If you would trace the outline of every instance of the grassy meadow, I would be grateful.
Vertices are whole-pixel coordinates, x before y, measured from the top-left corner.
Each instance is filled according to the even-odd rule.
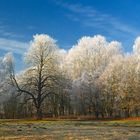
[[[93,120],[89,120],[91,121],[85,120],[59,120],[55,119],[57,120],[42,120],[38,121],[34,120],[0,120],[0,140],[140,140],[140,119],[136,119],[116,120],[97,120],[99,121]]]

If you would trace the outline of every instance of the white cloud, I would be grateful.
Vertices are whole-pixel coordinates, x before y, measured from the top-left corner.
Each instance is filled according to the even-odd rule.
[[[3,50],[18,54],[22,55],[23,54],[24,54],[27,49],[28,45],[28,43],[22,42],[15,40],[8,39],[4,38],[0,38],[0,50]]]

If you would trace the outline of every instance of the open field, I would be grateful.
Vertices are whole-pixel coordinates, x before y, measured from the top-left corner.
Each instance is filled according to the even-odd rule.
[[[58,120],[54,121],[48,120],[50,121],[44,120],[40,121],[30,120],[0,120],[0,140],[54,140],[52,139],[59,140],[110,140],[140,140],[140,120],[133,119],[128,120],[100,121],[96,121],[66,120]]]

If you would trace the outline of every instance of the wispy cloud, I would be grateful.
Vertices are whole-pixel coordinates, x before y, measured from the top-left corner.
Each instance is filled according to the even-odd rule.
[[[18,54],[23,55],[27,49],[28,45],[28,43],[22,42],[15,40],[8,39],[4,38],[0,38],[0,50],[2,51],[3,50],[14,53]]]
[[[5,20],[7,19],[0,19],[0,51],[5,51],[15,53],[20,55],[24,54],[25,50],[26,51],[28,44],[26,42],[22,42],[17,39],[24,37],[23,36],[10,31],[8,29],[9,26],[5,24]]]
[[[23,35],[14,33],[14,32],[7,31],[4,26],[0,26],[0,36],[4,37],[13,38],[20,38],[20,39],[24,37]]]
[[[9,38],[18,38],[19,39],[24,38],[24,36],[20,34],[18,34],[8,30],[9,27],[10,29],[9,25],[6,24],[6,19],[1,19],[0,17],[0,37]]]
[[[74,21],[79,22],[83,25],[89,27],[95,28],[97,29],[101,29],[109,33],[111,32],[125,34],[127,35],[128,34],[135,37],[136,36],[140,34],[134,27],[131,27],[131,26],[124,23],[117,18],[105,13],[103,13],[97,10],[90,6],[86,6],[79,4],[72,4],[60,1],[58,2],[57,0],[56,4],[70,11],[70,14],[65,15],[70,19]]]

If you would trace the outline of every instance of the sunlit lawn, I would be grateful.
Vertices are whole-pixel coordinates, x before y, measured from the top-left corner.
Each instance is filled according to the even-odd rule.
[[[140,140],[140,120],[129,120],[99,121],[77,121],[64,120],[50,121],[44,120],[40,121],[26,120],[0,120],[0,139],[3,140],[32,140],[50,140],[54,139],[59,140],[89,140],[87,139],[97,140]]]

